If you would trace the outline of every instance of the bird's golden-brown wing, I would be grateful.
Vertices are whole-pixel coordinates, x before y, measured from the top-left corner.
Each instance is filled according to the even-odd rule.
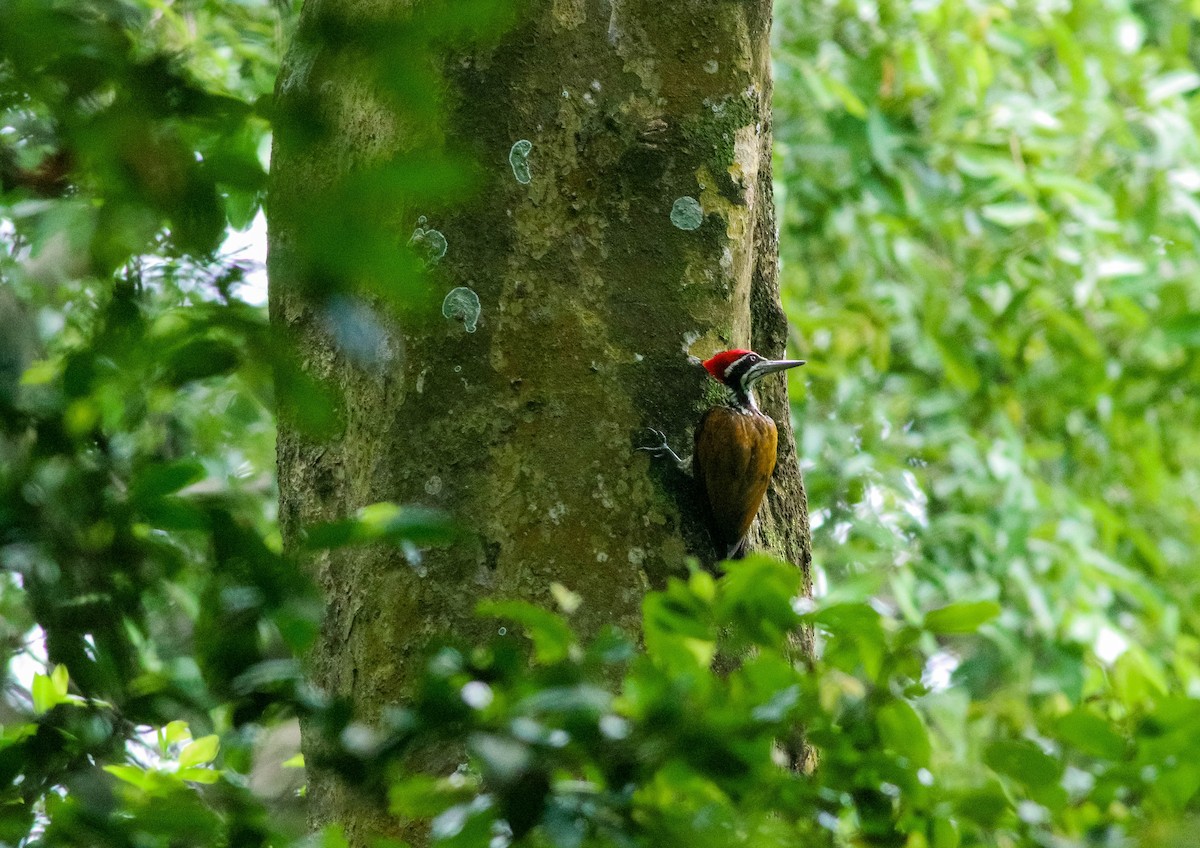
[[[718,546],[729,557],[735,553],[746,535],[761,504],[776,463],[777,443],[776,425],[770,417],[757,412],[745,412],[726,407],[714,407],[703,416],[697,428],[693,464],[694,473],[710,507],[713,534]]]

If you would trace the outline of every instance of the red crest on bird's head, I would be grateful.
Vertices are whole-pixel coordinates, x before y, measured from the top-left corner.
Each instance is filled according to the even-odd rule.
[[[702,363],[710,375],[715,379],[723,382],[730,366],[745,356],[754,352],[748,350],[740,349],[734,349],[718,353]]]

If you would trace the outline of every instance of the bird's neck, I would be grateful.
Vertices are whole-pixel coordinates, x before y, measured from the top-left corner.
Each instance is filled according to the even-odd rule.
[[[732,406],[739,411],[750,413],[758,413],[759,411],[753,392],[750,388],[744,388],[738,387],[732,389]]]

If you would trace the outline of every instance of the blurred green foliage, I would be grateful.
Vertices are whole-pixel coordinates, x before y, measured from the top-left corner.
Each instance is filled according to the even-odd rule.
[[[258,269],[223,247],[229,231],[251,227],[262,205],[269,131],[306,113],[270,97],[295,10],[256,1],[6,0],[0,13],[0,651],[0,843],[34,845],[286,845],[304,839],[302,819],[253,788],[286,757],[260,743],[299,713],[328,736],[321,764],[401,815],[429,819],[431,842],[448,846],[826,845],[831,846],[1187,845],[1200,843],[1200,667],[1194,557],[1198,539],[1196,374],[1200,331],[1199,7],[1183,2],[937,0],[777,3],[776,168],[786,306],[808,368],[791,385],[813,523],[819,597],[800,601],[795,570],[759,558],[719,578],[697,572],[646,598],[643,640],[613,631],[583,644],[570,623],[577,597],[557,586],[558,612],[500,599],[480,609],[498,620],[494,642],[433,650],[421,691],[374,728],[306,686],[297,665],[319,622],[318,598],[278,540],[272,470],[275,413],[318,433],[337,427],[337,412],[244,295]],[[298,279],[328,293],[332,333],[369,337],[372,310],[421,266],[394,262],[414,222],[366,224],[398,189],[425,199],[470,191],[471,171],[450,155],[374,163],[317,196],[307,210],[329,221],[326,240],[298,246]],[[436,136],[429,55],[445,36],[476,38],[501,28],[507,10],[434,4],[404,26],[373,30],[326,18],[298,39],[373,45],[389,57],[382,87]],[[307,545],[452,543],[462,529],[419,507],[379,504],[307,532]],[[463,751],[452,775],[405,772],[407,757],[432,747]],[[806,626],[817,635],[818,656],[799,663],[789,635]],[[813,750],[809,773],[793,770],[800,726]],[[345,227],[361,229],[359,263],[345,263]],[[315,842],[343,844],[332,829]]]
[[[952,674],[949,685],[918,704],[937,737],[934,773],[985,793],[999,778],[1006,793],[1027,805],[1019,831],[1045,845],[1057,831],[1108,845],[1123,828],[1164,839],[1171,822],[1188,834],[1200,770],[1193,757],[1162,742],[1190,735],[1200,680],[1196,489],[1200,307],[1200,97],[1200,8],[1181,2],[780,2],[777,23],[776,138],[786,304],[799,349],[810,359],[807,384],[792,387],[815,529],[815,556],[829,597],[883,603],[905,622],[920,623],[923,609],[963,600],[996,602],[1000,615],[969,643],[926,640],[927,661]],[[1044,789],[1009,779],[1016,758],[995,748],[1055,758]],[[1098,766],[1120,748],[1127,759]]]
[[[269,123],[261,100],[273,83],[291,14],[270,4],[15,1],[0,4],[0,226],[4,235],[0,272],[0,656],[5,671],[0,712],[0,844],[90,844],[247,842],[271,831],[266,814],[241,786],[206,765],[216,757],[214,730],[223,734],[222,767],[248,772],[256,723],[293,712],[297,657],[313,636],[320,607],[310,585],[281,553],[274,521],[273,410],[279,392],[300,381],[261,308],[238,298],[253,265],[222,250],[229,230],[249,227],[262,203]],[[184,721],[210,742],[185,747]],[[192,784],[212,785],[213,795],[198,797]],[[156,729],[170,741],[150,746]]]

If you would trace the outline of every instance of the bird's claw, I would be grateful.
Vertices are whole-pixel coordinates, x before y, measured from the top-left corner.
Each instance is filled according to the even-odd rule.
[[[637,451],[643,451],[653,454],[657,459],[668,455],[677,463],[682,463],[681,459],[670,447],[664,433],[657,429],[648,427],[647,432],[654,436],[658,440],[658,444],[637,447]]]
[[[657,444],[639,446],[635,450],[653,453],[657,455],[667,450],[670,450],[664,433],[652,427],[647,427],[645,431],[657,439]]]

